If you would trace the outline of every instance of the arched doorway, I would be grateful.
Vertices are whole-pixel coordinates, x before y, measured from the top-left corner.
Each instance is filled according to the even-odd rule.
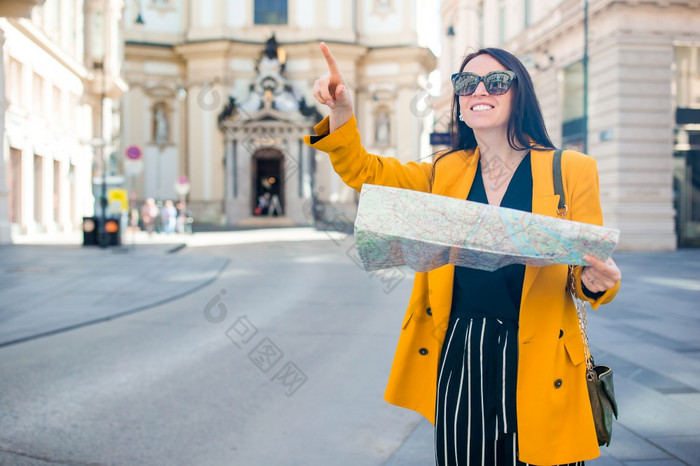
[[[277,149],[272,148],[258,149],[253,156],[253,167],[252,174],[253,178],[251,184],[253,191],[251,198],[251,211],[253,215],[280,216],[284,214],[284,157],[282,152]]]

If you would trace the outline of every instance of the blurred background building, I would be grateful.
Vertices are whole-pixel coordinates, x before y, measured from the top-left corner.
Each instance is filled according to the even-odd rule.
[[[606,224],[622,230],[619,249],[648,250],[666,250],[686,246],[700,246],[700,27],[700,3],[696,0],[666,1],[584,0],[549,1],[545,0],[442,0],[441,63],[442,95],[436,102],[436,115],[447,115],[451,99],[449,75],[457,70],[464,55],[483,46],[497,46],[511,51],[524,61],[532,75],[550,135],[559,146],[585,151],[597,159],[600,175],[601,194]],[[437,131],[444,131],[446,120],[437,118]]]
[[[240,1],[209,0],[205,1],[160,0],[156,1],[127,2],[125,10],[125,77],[130,89],[123,101],[124,128],[121,136],[125,144],[143,147],[144,173],[133,180],[137,198],[152,197],[158,200],[178,197],[176,178],[188,183],[187,204],[197,222],[230,226],[273,221],[297,225],[312,225],[315,214],[327,218],[354,216],[357,195],[335,176],[325,154],[318,154],[304,145],[302,139],[322,117],[312,93],[313,82],[328,69],[318,44],[321,39],[329,44],[353,91],[359,123],[368,148],[411,161],[429,152],[430,118],[410,112],[411,101],[424,87],[437,62],[420,37],[420,12],[428,10],[429,1],[364,0]]]
[[[66,0],[34,1],[9,1],[0,2],[0,37],[2,41],[2,61],[0,97],[4,135],[2,141],[2,165],[0,171],[0,242],[7,243],[15,235],[72,231],[81,227],[82,216],[94,213],[93,187],[106,178],[107,172],[118,173],[116,153],[119,147],[119,126],[118,101],[126,88],[120,76],[122,63],[121,18],[122,1],[95,0],[87,2]],[[19,6],[26,7],[22,14],[13,13]]]
[[[311,91],[314,80],[328,69],[318,47],[319,39],[329,42],[352,88],[363,134],[374,135],[364,142],[374,150],[412,161],[429,151],[430,111],[410,112],[411,101],[423,90],[437,58],[425,45],[427,0],[284,1],[164,0],[60,0],[38,1],[2,1],[0,32],[4,40],[2,48],[3,150],[0,177],[0,242],[10,242],[12,236],[79,231],[84,217],[99,213],[107,187],[128,190],[130,206],[138,208],[146,199],[188,201],[187,208],[199,223],[228,227],[250,223],[262,201],[269,203],[265,211],[276,224],[311,225],[315,216],[347,219],[353,215],[357,195],[341,183],[325,157],[305,147],[301,139],[321,117]],[[437,26],[438,10],[434,7],[432,26]],[[10,7],[24,9],[19,16]]]
[[[557,145],[582,150],[597,158],[606,224],[622,229],[620,249],[663,250],[700,244],[700,1],[524,0],[443,0],[440,4],[426,0],[239,0],[47,0],[0,1],[2,162],[0,166],[0,242],[10,242],[13,235],[74,231],[99,208],[103,185],[124,187],[134,207],[151,197],[159,201],[185,199],[198,224],[225,227],[265,223],[309,225],[316,219],[353,219],[357,195],[334,174],[326,156],[306,148],[301,141],[325,111],[312,97],[312,84],[327,68],[317,46],[321,39],[330,45],[352,89],[363,143],[372,151],[407,161],[425,158],[441,147],[436,137],[431,145],[428,136],[446,133],[452,96],[449,78],[465,54],[486,45],[510,49],[526,63],[533,77],[551,135]]]

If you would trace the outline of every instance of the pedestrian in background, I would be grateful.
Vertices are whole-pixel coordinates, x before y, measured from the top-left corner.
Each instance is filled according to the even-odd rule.
[[[177,221],[177,211],[172,200],[166,200],[161,211],[161,218],[163,229],[166,234],[171,234],[175,232]]]
[[[577,465],[600,455],[586,386],[583,344],[574,303],[567,290],[568,266],[556,265],[541,268],[514,264],[492,272],[449,265],[416,276],[385,395],[388,402],[420,412],[435,425],[435,456],[437,465]],[[547,133],[530,76],[520,61],[509,52],[491,47],[466,56],[452,79],[454,94],[452,109],[453,148],[436,155],[432,162],[401,164],[398,159],[370,154],[362,147],[349,88],[327,46],[320,44],[330,71],[315,82],[314,97],[329,108],[329,116],[315,127],[316,135],[305,138],[308,144],[329,154],[332,164],[345,183],[359,191],[364,183],[411,189],[556,217],[558,196],[554,195],[552,167],[554,147]],[[569,205],[566,219],[600,225],[603,221],[599,197],[597,165],[592,157],[573,151],[565,151],[562,158],[564,188]],[[575,267],[576,294],[595,308],[614,299],[622,275],[612,258],[602,260],[586,255],[587,266]]]
[[[187,232],[191,233],[191,231],[187,231],[191,228],[191,221],[192,221],[190,213],[187,210],[187,205],[185,201],[181,199],[176,206],[177,213],[176,230],[177,233],[183,234]]]
[[[159,217],[159,209],[155,202],[154,198],[147,198],[142,207],[141,212],[141,217],[144,228],[144,230],[148,232],[149,236],[152,235]]]

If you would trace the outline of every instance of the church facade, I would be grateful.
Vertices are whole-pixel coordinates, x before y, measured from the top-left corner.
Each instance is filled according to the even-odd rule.
[[[321,40],[329,44],[353,92],[358,122],[366,146],[372,151],[406,160],[418,160],[431,152],[428,140],[431,124],[429,112],[415,102],[427,92],[428,76],[438,63],[432,52],[421,43],[417,17],[428,2],[383,0],[278,2],[248,1],[240,2],[208,1],[200,3],[169,1],[142,2],[141,9],[127,1],[125,12],[125,78],[130,90],[122,99],[122,145],[139,147],[143,155],[141,166],[125,161],[125,172],[137,203],[149,198],[185,200],[196,222],[227,226],[271,224],[312,225],[319,217],[353,219],[358,194],[343,185],[325,156],[305,146],[302,139],[323,116],[324,109],[312,96],[313,81],[328,70],[318,45]]]

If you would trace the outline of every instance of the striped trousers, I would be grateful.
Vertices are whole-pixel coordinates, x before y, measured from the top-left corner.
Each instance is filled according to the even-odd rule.
[[[436,406],[435,439],[435,460],[437,466],[524,466],[528,464],[517,460],[518,447],[516,427],[515,394],[517,378],[517,322],[485,317],[473,318],[458,317],[451,321],[447,332],[439,367]],[[576,462],[569,466],[583,466],[585,462]]]

